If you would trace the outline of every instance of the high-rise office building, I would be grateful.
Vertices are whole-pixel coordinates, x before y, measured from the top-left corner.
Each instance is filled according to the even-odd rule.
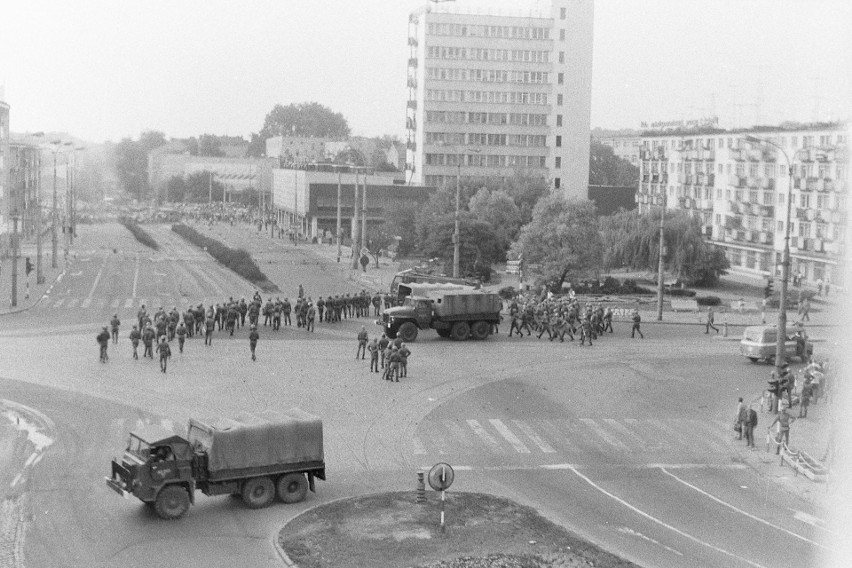
[[[431,4],[410,15],[408,41],[411,50],[408,63],[407,144],[406,177],[409,181],[431,185],[455,184],[457,177],[490,178],[509,178],[518,173],[545,178],[568,196],[587,197],[588,190],[593,21],[593,0],[552,0],[517,9],[510,15],[478,11],[463,3]]]

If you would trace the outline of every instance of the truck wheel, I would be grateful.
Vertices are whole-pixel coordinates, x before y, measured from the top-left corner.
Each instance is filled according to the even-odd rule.
[[[248,480],[244,483],[242,491],[242,498],[244,502],[249,508],[256,509],[262,508],[271,504],[275,496],[275,488],[272,480],[267,477],[256,477]]]
[[[483,340],[487,338],[490,334],[491,326],[488,322],[480,320],[475,322],[471,327],[471,334],[474,340]]]
[[[308,491],[308,483],[303,474],[294,473],[281,476],[277,483],[277,493],[280,500],[286,503],[295,503],[303,501]]]
[[[416,338],[418,333],[418,329],[415,324],[410,322],[406,322],[399,328],[398,333],[399,336],[405,343],[414,342]]]
[[[443,338],[449,338],[451,334],[451,329],[438,329],[436,330],[439,336]]]
[[[190,505],[189,496],[185,488],[175,485],[164,487],[159,493],[155,502],[154,508],[158,516],[163,519],[170,520],[177,519],[183,516],[188,510]]]
[[[453,340],[459,341],[463,341],[468,339],[470,335],[470,325],[466,322],[458,322],[453,325],[451,332],[451,336]]]

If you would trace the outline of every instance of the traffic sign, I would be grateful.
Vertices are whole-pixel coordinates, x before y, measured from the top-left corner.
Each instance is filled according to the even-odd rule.
[[[454,479],[454,470],[449,464],[443,463],[438,463],[431,468],[428,475],[428,481],[431,488],[436,491],[444,491],[450,487]]]

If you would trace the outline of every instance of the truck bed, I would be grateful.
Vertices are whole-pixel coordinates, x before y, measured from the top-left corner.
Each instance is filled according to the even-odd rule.
[[[298,464],[316,464],[324,469],[322,423],[319,418],[298,409],[291,409],[286,411],[268,411],[256,414],[244,413],[233,419],[219,419],[212,421],[190,420],[188,438],[194,450],[207,454],[207,467],[210,479],[225,479],[229,477],[244,477],[255,472],[263,473],[280,472]]]

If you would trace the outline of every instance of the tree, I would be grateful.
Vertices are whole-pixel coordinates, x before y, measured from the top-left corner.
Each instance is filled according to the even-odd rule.
[[[533,212],[533,220],[522,228],[518,239],[512,246],[513,252],[520,256],[527,265],[534,264],[540,265],[542,276],[555,289],[560,289],[567,277],[583,278],[598,270],[600,266],[600,258],[602,247],[594,203],[588,200],[567,199],[560,193],[553,193],[539,200]]]
[[[489,282],[492,263],[505,261],[506,252],[492,226],[488,223],[478,219],[467,211],[460,218],[460,239],[459,272],[462,277],[472,276]],[[451,274],[454,251],[453,236],[455,228],[455,214],[445,214],[433,218],[432,223],[425,228],[425,233],[420,252],[428,257],[436,257],[442,259],[445,273]]]
[[[210,201],[211,179],[211,173],[202,171],[189,174],[186,178],[186,191],[188,195],[187,201],[197,203],[206,203]],[[224,185],[220,182],[215,180],[215,175],[212,182],[212,201],[224,201]]]
[[[615,156],[613,149],[609,146],[593,140],[590,146],[590,160],[589,183],[593,185],[618,186],[623,187],[635,186],[639,177],[639,169],[628,161]]]
[[[199,156],[216,157],[224,156],[224,153],[221,149],[221,140],[217,136],[209,134],[203,134],[199,137],[198,144],[198,149],[197,151]]]
[[[112,159],[115,171],[121,185],[130,196],[140,201],[144,200],[149,192],[147,172],[148,160],[148,152],[166,144],[165,136],[162,132],[149,130],[141,133],[138,142],[127,137],[114,147]]]
[[[679,279],[695,285],[713,286],[730,265],[723,252],[705,240],[700,219],[682,211],[667,211],[664,224],[664,244],[669,252],[664,259],[664,267]],[[604,242],[603,266],[610,268],[626,266],[640,270],[657,270],[659,255],[659,237],[660,209],[655,209],[649,212],[624,211],[599,219]]]
[[[502,247],[506,249],[517,236],[521,226],[521,214],[519,209],[512,198],[506,191],[501,189],[492,191],[487,188],[482,188],[471,197],[468,205],[472,214],[482,221],[489,223],[493,227]]]
[[[385,219],[384,230],[394,237],[399,237],[397,254],[401,256],[406,256],[412,253],[416,249],[417,241],[412,230],[416,223],[416,217],[418,210],[418,205],[416,202],[404,203],[396,202],[398,203],[385,209]]]
[[[395,235],[389,232],[384,225],[368,225],[367,236],[367,247],[374,259],[377,268],[379,268],[379,258],[382,251],[387,250],[388,247],[395,243]]]
[[[266,117],[260,134],[264,139],[279,135],[334,138],[343,139],[347,138],[350,133],[349,125],[341,113],[335,113],[329,108],[314,102],[306,102],[284,106],[277,104]]]
[[[187,185],[182,176],[173,176],[167,181],[166,188],[167,201],[176,202],[185,202],[188,196]]]

